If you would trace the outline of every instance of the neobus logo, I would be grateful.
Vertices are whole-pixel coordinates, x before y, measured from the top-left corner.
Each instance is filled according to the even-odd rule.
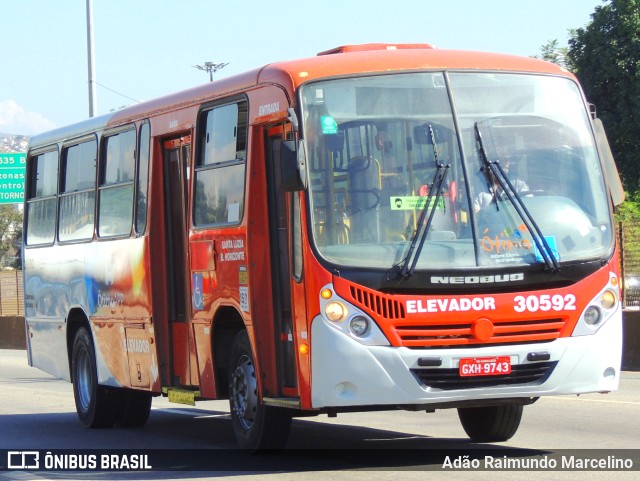
[[[493,275],[477,276],[432,276],[430,280],[432,284],[481,284],[492,283],[511,282],[515,282],[524,280],[524,273],[516,273],[512,274]]]

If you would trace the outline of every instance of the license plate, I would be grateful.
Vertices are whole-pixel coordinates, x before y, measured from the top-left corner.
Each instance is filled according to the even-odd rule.
[[[500,356],[502,357],[478,358],[465,358],[460,360],[459,371],[460,376],[464,377],[471,376],[496,376],[505,375],[511,373],[511,361],[509,356]]]

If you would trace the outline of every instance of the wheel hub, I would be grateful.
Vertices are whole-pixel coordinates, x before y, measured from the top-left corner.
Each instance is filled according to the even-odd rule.
[[[255,372],[253,364],[251,360],[248,356],[242,356],[238,362],[231,381],[231,390],[232,408],[244,428],[248,429],[252,426],[255,419],[258,404],[257,387]]]
[[[82,410],[86,412],[89,408],[91,400],[91,389],[92,385],[91,376],[91,366],[88,353],[83,349],[78,356],[76,372],[76,380],[78,396],[78,400]]]

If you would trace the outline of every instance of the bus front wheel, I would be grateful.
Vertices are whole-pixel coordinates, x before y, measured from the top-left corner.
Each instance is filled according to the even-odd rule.
[[[250,343],[246,331],[241,331],[236,335],[231,352],[228,375],[229,383],[229,398],[231,417],[234,433],[238,443],[242,448],[258,450],[263,449],[280,449],[286,444],[291,424],[291,414],[284,409],[265,405],[259,399],[255,365]]]
[[[113,406],[118,404],[118,394],[116,389],[99,385],[98,382],[95,351],[92,339],[86,327],[81,327],[75,335],[72,354],[72,368],[71,372],[73,384],[74,397],[78,416],[81,422],[86,426],[92,428],[109,427],[114,424],[115,416]]]
[[[506,441],[512,437],[516,432],[520,423],[523,411],[523,405],[517,404],[504,404],[506,405],[464,408],[458,408],[458,414],[463,428],[472,441],[484,443],[487,442],[501,442]]]

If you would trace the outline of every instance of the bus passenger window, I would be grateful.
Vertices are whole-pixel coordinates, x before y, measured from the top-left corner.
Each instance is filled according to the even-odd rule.
[[[27,219],[26,245],[49,244],[53,242],[55,235],[56,201],[58,177],[58,150],[53,150],[37,156],[30,159],[30,173],[28,182]]]
[[[247,126],[248,110],[246,100],[237,103],[224,105],[205,112],[201,116],[201,123],[199,139],[200,147],[200,155],[196,162],[195,183],[194,225],[211,225],[238,224],[242,218],[243,212]]]
[[[135,222],[137,234],[143,234],[146,228],[147,220],[148,198],[149,159],[150,157],[150,128],[149,123],[144,123],[140,129],[138,155],[138,172],[136,198],[136,217]]]
[[[94,226],[95,180],[97,153],[97,141],[95,139],[88,141],[64,148],[62,158],[62,178],[60,202],[60,217],[58,229],[59,241],[66,241],[87,240],[93,237]]]
[[[100,237],[128,236],[131,231],[133,216],[133,205],[136,134],[136,130],[129,130],[112,136],[107,137],[103,145],[102,155],[105,160],[102,164],[101,169],[99,193],[100,197],[99,204],[99,212],[98,233]]]

